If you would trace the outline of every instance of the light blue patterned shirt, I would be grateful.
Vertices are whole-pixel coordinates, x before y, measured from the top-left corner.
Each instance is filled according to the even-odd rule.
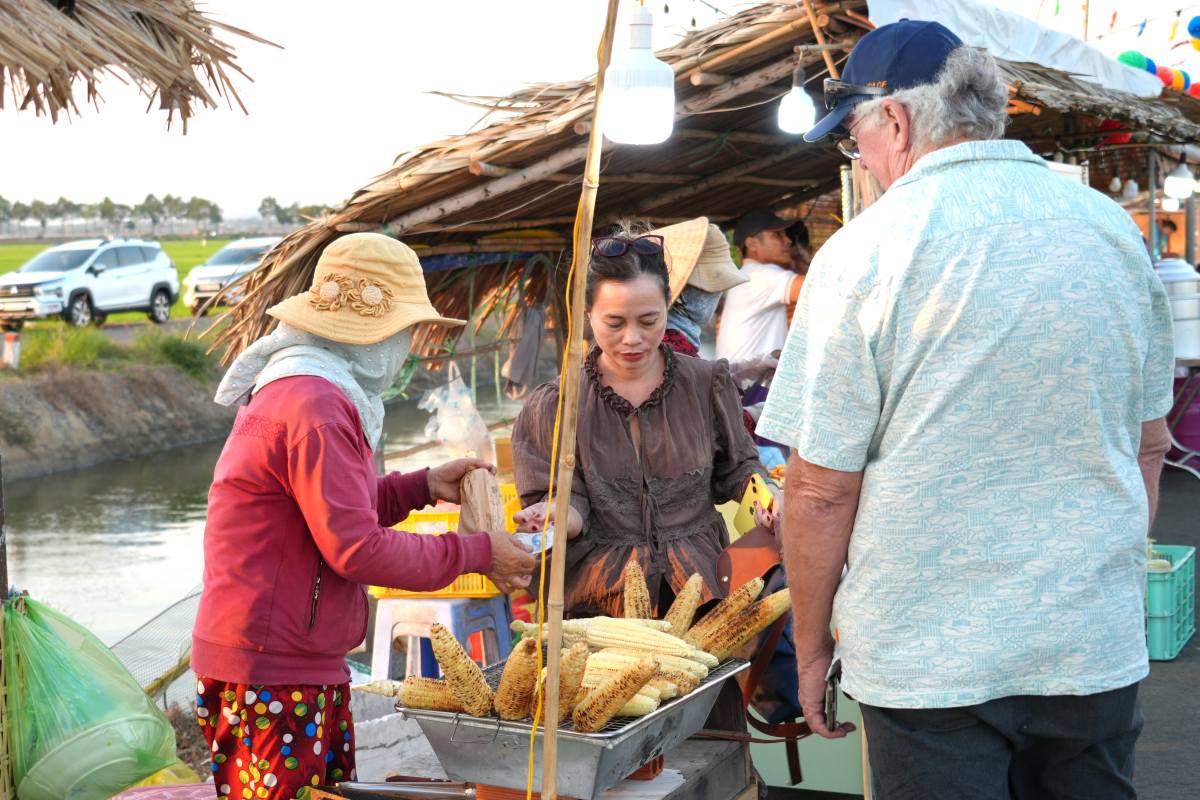
[[[1172,405],[1172,333],[1168,300],[1131,218],[1103,195],[1053,173],[1019,141],[967,142],[928,154],[866,211],[829,240],[813,261],[757,433],[794,447],[801,459],[835,470],[865,472],[849,549],[848,572],[833,603],[847,694],[874,706],[928,708],[970,705],[1009,695],[1089,694],[1130,685],[1148,674],[1142,603],[1149,505],[1137,461],[1142,422],[1163,417]]]

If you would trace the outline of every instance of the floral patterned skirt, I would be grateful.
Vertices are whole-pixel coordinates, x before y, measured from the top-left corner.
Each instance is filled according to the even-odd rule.
[[[349,684],[329,686],[305,685],[255,685],[231,683],[197,675],[196,716],[212,752],[212,771],[218,800],[287,800],[304,796],[304,787],[355,779],[354,737]]]

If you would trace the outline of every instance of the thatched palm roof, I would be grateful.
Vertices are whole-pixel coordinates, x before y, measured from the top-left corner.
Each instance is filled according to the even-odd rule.
[[[184,128],[198,106],[216,107],[218,96],[242,106],[230,75],[246,76],[237,65],[233,49],[214,33],[218,31],[264,42],[251,34],[203,15],[190,0],[0,0],[0,109],[7,89],[18,108],[33,107],[37,114],[48,114],[55,122],[61,112],[79,112],[72,94],[76,79],[85,83],[87,101],[99,106],[98,81],[106,73],[124,81],[126,76],[168,112],[168,123],[177,112]]]
[[[247,300],[232,312],[232,323],[220,341],[234,354],[274,325],[262,312],[275,300],[307,288],[319,253],[329,241],[347,232],[374,230],[396,235],[423,255],[556,252],[566,248],[577,202],[594,90],[591,79],[535,86],[502,98],[458,98],[490,109],[492,121],[477,130],[438,141],[400,155],[389,170],[354,195],[342,208],[286,237],[251,278]],[[792,48],[815,42],[807,15],[794,3],[765,3],[688,35],[673,47],[657,54],[676,71],[677,127],[669,141],[653,147],[606,146],[596,213],[597,227],[624,217],[664,223],[703,215],[721,223],[757,206],[788,207],[837,187],[843,160],[830,143],[804,144],[799,137],[783,134],[776,124],[777,99],[788,90],[794,65],[803,62],[810,86],[818,87],[826,72],[823,56],[811,49],[798,56]],[[1001,63],[1011,89],[1012,136],[1052,151],[1069,132],[1071,142],[1097,143],[1100,119],[1117,119],[1140,134],[1179,142],[1200,139],[1200,101],[1180,94],[1154,101],[1102,88],[1059,71],[1033,64]],[[817,3],[818,19],[827,41],[844,46],[833,57],[841,63],[856,40],[870,28],[865,0]],[[489,303],[515,282],[511,270],[492,269],[475,284],[474,299]],[[452,302],[461,313],[465,299],[460,275],[430,282],[438,307]]]

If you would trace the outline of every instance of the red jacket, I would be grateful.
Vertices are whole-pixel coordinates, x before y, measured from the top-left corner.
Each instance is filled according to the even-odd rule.
[[[364,639],[368,615],[366,583],[421,591],[445,587],[463,572],[487,572],[492,553],[487,535],[417,535],[387,529],[430,502],[426,471],[377,477],[357,410],[338,388],[321,378],[302,376],[278,380],[261,389],[240,411],[216,466],[209,497],[202,596],[193,633],[192,669],[217,680],[251,684],[336,684],[349,679],[344,655]]]

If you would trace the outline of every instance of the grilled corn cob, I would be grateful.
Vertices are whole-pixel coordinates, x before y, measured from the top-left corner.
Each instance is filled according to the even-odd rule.
[[[517,620],[510,623],[510,630],[523,638],[531,638],[537,636],[537,625],[534,623]],[[569,631],[564,623],[562,635],[562,644],[564,648],[570,647],[579,642],[587,642],[582,630],[575,632]],[[543,643],[547,641],[549,636],[549,623],[542,625],[542,638]]]
[[[727,658],[777,620],[791,608],[791,600],[789,590],[784,588],[756,602],[736,615],[727,623],[710,631],[705,637],[702,645],[704,649],[719,659]]]
[[[607,621],[597,620],[587,628],[587,639],[589,646],[598,649],[611,647],[636,650],[646,653],[670,655],[689,659],[695,655],[696,649],[679,638],[663,632],[647,629],[632,629],[626,625],[620,625]]]
[[[609,679],[588,694],[575,708],[572,717],[574,729],[581,732],[594,732],[600,729],[628,702],[633,698],[658,669],[658,661],[648,657],[617,675]]]
[[[699,684],[699,680],[688,673],[664,671],[660,669],[647,683],[646,687],[657,691],[663,701],[687,694]],[[613,662],[594,665],[589,662],[588,671],[588,679],[594,682],[603,678],[615,675],[635,662]]]
[[[744,584],[722,601],[691,628],[683,637],[685,641],[696,647],[700,647],[708,633],[726,623],[736,614],[750,605],[762,591],[764,584],[761,578],[754,578]]]
[[[643,571],[636,559],[631,559],[626,565],[624,577],[624,617],[631,619],[653,619],[654,615],[649,592]]]
[[[692,658],[684,658],[659,654],[654,655],[660,662],[664,670],[688,673],[694,676],[698,679],[702,679],[709,674],[709,667]],[[604,654],[614,656],[621,656],[629,662],[636,660],[641,657],[642,653],[636,650],[621,648],[606,648],[597,652],[593,656]]]
[[[677,687],[679,696],[688,694],[696,688],[699,684],[700,680],[690,673],[670,671],[659,671],[654,678],[668,681]]]
[[[462,712],[465,708],[448,686],[447,681],[417,676],[408,676],[401,685],[399,696],[400,701],[405,707],[454,712]]]
[[[589,650],[585,642],[573,644],[569,649],[561,650],[559,674],[559,711],[557,723],[560,723],[570,714],[581,691],[589,655]],[[540,693],[545,693],[545,669],[538,684]],[[536,712],[536,704],[539,699],[536,694],[531,702],[530,717]]]
[[[614,716],[621,717],[638,717],[647,715],[659,707],[660,703],[640,694],[632,698],[620,708]]]
[[[584,635],[592,625],[598,622],[615,623],[621,626],[627,627],[635,631],[643,628],[662,632],[666,632],[670,624],[663,620],[645,619],[632,619],[601,616],[595,617],[563,620],[563,626],[564,636],[568,633]]]
[[[510,720],[524,719],[528,715],[537,681],[538,665],[538,642],[533,639],[523,639],[512,651],[505,665],[494,700],[494,708],[501,719]]]
[[[703,579],[698,573],[693,573],[689,578],[671,605],[664,619],[671,626],[668,632],[676,636],[682,637],[691,626],[702,595]]]
[[[607,669],[595,670],[590,669],[584,674],[583,687],[588,690],[593,690],[601,686],[607,681],[621,674],[624,670],[611,670]],[[662,699],[662,692],[650,684],[651,677],[636,693],[657,701]]]
[[[465,711],[473,716],[487,716],[491,712],[493,701],[493,693],[486,681],[479,666],[469,657],[455,637],[441,623],[434,623],[431,627],[430,637],[435,656],[446,678],[448,686],[461,703]]]

